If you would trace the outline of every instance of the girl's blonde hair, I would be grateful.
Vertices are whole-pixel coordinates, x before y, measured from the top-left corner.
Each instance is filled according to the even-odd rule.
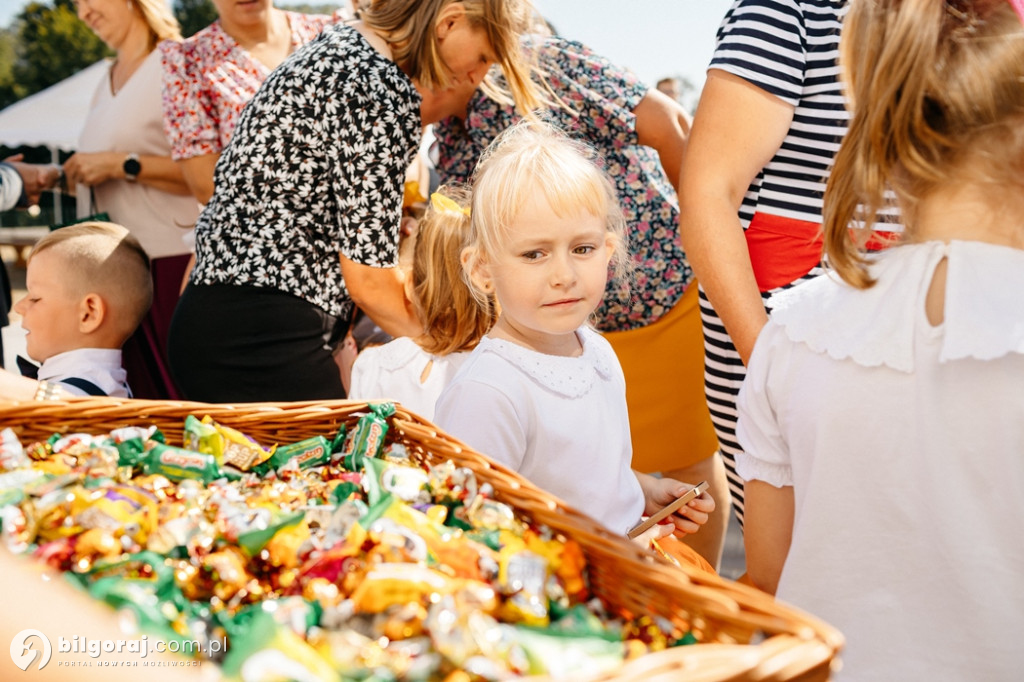
[[[497,319],[497,307],[493,296],[484,296],[478,299],[466,285],[462,277],[461,255],[470,227],[468,189],[457,186],[444,186],[433,195],[416,233],[411,277],[412,303],[426,331],[416,342],[427,352],[440,355],[472,350]]]
[[[141,13],[150,30],[149,46],[150,50],[154,49],[157,43],[163,40],[171,40],[178,41],[182,40],[182,36],[179,23],[172,12],[166,0],[131,0]]]
[[[613,277],[628,286],[631,276],[631,262],[628,256],[625,218],[620,207],[614,186],[597,164],[598,158],[594,148],[570,138],[554,127],[544,122],[523,120],[500,134],[482,155],[474,175],[471,230],[464,254],[464,276],[479,296],[484,295],[469,276],[478,264],[490,261],[509,237],[510,227],[530,197],[541,196],[558,218],[571,218],[585,214],[603,217],[608,231],[614,237],[615,247],[610,265]]]
[[[871,228],[885,204],[886,189],[894,191],[899,201],[907,238],[913,239],[918,200],[964,181],[988,183],[996,191],[1009,189],[1018,195],[1024,186],[1024,27],[1007,0],[853,0],[844,24],[840,56],[846,93],[852,109],[850,128],[839,149],[825,195],[823,225],[828,262],[846,282],[863,289],[872,285],[863,254],[849,228]]]
[[[441,89],[453,86],[451,78],[440,56],[437,28],[444,8],[456,2],[462,6],[471,27],[483,29],[505,76],[512,98],[522,113],[530,113],[541,105],[542,97],[530,77],[532,67],[520,46],[520,36],[530,28],[533,12],[530,0],[375,0],[369,7],[361,11],[360,16],[366,25],[385,36],[391,46],[395,60],[409,75],[427,89]],[[497,89],[488,74],[485,82],[492,91]]]

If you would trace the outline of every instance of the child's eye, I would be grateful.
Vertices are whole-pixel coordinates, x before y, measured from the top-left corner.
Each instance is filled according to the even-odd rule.
[[[582,245],[574,248],[573,252],[578,255],[588,255],[595,251],[595,247],[592,245]]]
[[[541,257],[541,252],[535,250],[533,251],[528,251],[523,253],[522,257],[527,260],[535,260]]]

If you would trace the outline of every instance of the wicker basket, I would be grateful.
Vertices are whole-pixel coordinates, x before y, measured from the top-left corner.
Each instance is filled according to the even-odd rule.
[[[616,613],[659,615],[693,631],[701,644],[675,648],[627,662],[615,675],[598,679],[687,680],[826,680],[844,639],[835,629],[752,588],[708,574],[673,567],[539,489],[514,472],[486,458],[419,417],[398,407],[387,439],[403,442],[414,455],[432,463],[452,459],[457,465],[467,467],[494,487],[498,498],[516,508],[522,514],[576,539],[587,557],[592,590]],[[209,415],[216,421],[236,428],[265,445],[294,442],[315,435],[335,433],[342,424],[353,424],[366,407],[365,402],[339,401],[221,405],[187,402],[85,398],[62,401],[9,402],[0,404],[0,428],[11,427],[23,440],[44,439],[55,433],[87,432],[100,434],[125,425],[154,424],[164,432],[171,443],[180,443],[186,415]]]

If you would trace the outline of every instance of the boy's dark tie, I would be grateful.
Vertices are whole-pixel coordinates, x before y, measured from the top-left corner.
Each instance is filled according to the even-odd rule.
[[[19,370],[23,376],[33,379],[38,379],[39,366],[28,359],[17,355],[16,360]]]

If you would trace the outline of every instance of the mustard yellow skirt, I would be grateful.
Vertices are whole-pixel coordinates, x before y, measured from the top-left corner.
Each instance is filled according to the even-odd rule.
[[[704,389],[704,353],[697,284],[692,282],[678,303],[654,324],[638,329],[604,334],[616,353],[624,372],[633,450],[633,469],[647,473],[665,471],[692,465],[712,455],[718,446],[706,403]]]

